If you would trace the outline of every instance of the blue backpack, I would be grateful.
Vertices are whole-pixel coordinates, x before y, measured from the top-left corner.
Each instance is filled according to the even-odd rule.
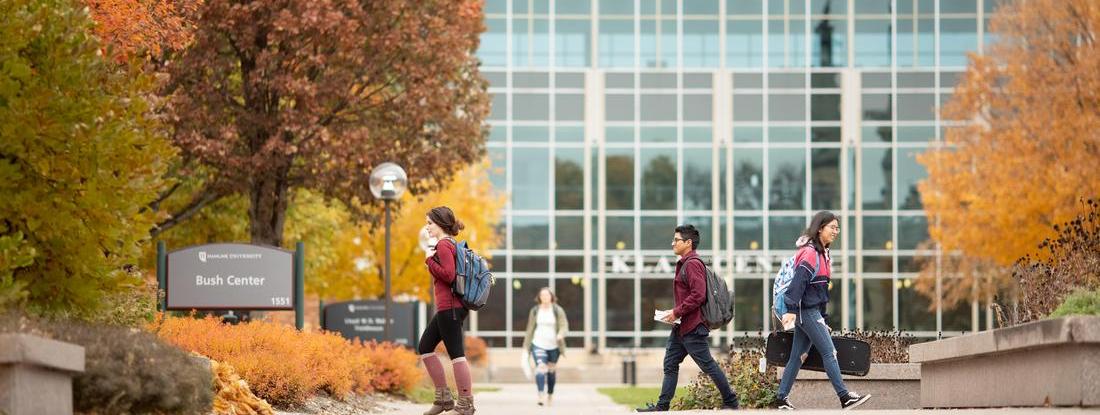
[[[452,285],[452,291],[466,309],[476,311],[484,307],[488,299],[491,286],[496,282],[489,268],[488,262],[486,261],[469,247],[466,241],[456,242],[452,239],[456,246],[456,255],[455,259],[456,277]]]
[[[783,315],[788,311],[786,306],[784,297],[789,288],[794,276],[798,251],[793,256],[785,260],[782,264],[777,274],[773,284],[772,311],[781,320]],[[814,259],[815,257],[814,277],[817,273],[820,265],[820,260],[819,255],[815,252]]]

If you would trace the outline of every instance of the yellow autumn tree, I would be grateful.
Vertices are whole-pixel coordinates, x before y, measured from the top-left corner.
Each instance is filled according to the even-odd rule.
[[[928,178],[919,186],[928,216],[930,236],[946,254],[940,264],[945,308],[965,299],[987,299],[1013,285],[1009,267],[1023,256],[1043,257],[1038,245],[1046,238],[1055,236],[1052,225],[1074,218],[1087,206],[1080,201],[1100,194],[1100,78],[1100,2],[1093,0],[1033,0],[1009,3],[997,9],[990,26],[997,39],[984,56],[972,55],[969,67],[943,111],[944,118],[959,121],[964,125],[947,129],[945,146],[922,156],[919,161],[928,169]],[[929,262],[917,287],[926,294],[935,295],[935,262]]]
[[[430,277],[424,263],[425,256],[419,246],[419,231],[425,224],[426,213],[433,207],[446,205],[453,209],[457,218],[465,224],[465,229],[459,234],[458,239],[467,241],[472,248],[485,257],[502,242],[495,229],[499,221],[500,212],[506,200],[504,195],[493,190],[489,177],[490,163],[486,160],[469,166],[456,174],[439,191],[420,195],[405,194],[392,213],[391,238],[391,263],[392,267],[391,288],[393,295],[410,295],[422,301],[430,301]],[[379,298],[384,292],[384,267],[385,231],[383,222],[371,222],[341,230],[333,237],[330,266],[322,266],[312,270],[305,289],[312,295],[318,295],[327,301],[343,300],[357,298]]]

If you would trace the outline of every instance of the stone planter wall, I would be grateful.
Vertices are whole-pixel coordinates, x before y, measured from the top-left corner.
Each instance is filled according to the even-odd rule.
[[[0,334],[0,412],[9,415],[36,415],[73,414],[72,375],[84,371],[84,348],[79,346],[25,334]]]
[[[921,370],[920,365],[910,363],[908,364],[872,364],[868,375],[863,377],[844,375],[843,379],[849,391],[872,395],[872,398],[859,409],[911,409],[920,407],[920,390]],[[822,372],[802,370],[799,373],[789,398],[792,404],[799,409],[841,409],[839,400],[826,374]],[[778,368],[777,379],[781,378],[783,368]]]
[[[1074,406],[1100,406],[1100,316],[1073,316],[1064,318],[1041,321],[910,346],[910,361],[921,364],[921,406],[927,408]]]

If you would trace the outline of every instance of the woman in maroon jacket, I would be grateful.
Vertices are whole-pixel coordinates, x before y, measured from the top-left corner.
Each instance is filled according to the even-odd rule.
[[[435,415],[453,409],[457,414],[470,415],[474,413],[470,367],[464,353],[463,323],[469,313],[451,291],[451,285],[455,278],[455,237],[465,226],[457,220],[450,208],[443,206],[434,208],[428,212],[426,228],[428,234],[439,242],[427,252],[426,264],[432,277],[435,300],[435,313],[422,335],[418,345],[420,357],[436,389],[434,404],[424,415]],[[454,375],[459,395],[456,403],[449,390],[441,361],[433,351],[442,340],[452,361]]]

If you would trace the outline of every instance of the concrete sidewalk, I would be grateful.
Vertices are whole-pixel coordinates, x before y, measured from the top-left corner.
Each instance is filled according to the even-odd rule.
[[[549,407],[538,407],[534,384],[494,384],[501,390],[494,392],[483,392],[475,394],[475,399],[478,415],[538,415],[551,414],[574,415],[603,415],[631,413],[633,409],[613,403],[608,397],[597,392],[596,388],[602,385],[574,384],[559,384],[556,390],[553,405]],[[998,409],[934,410],[854,410],[865,413],[897,415],[941,413],[964,415],[1004,414],[1009,415],[1053,415],[1100,414],[1100,408],[1091,409],[1069,408],[996,408]],[[429,405],[418,405],[405,402],[384,403],[386,409],[384,414],[403,415],[420,415]],[[712,415],[722,413],[775,414],[780,412],[773,410],[747,410],[743,411],[685,411],[667,412],[671,414],[687,414]],[[832,410],[813,410],[798,410],[794,413],[808,415],[849,413],[840,409]]]

